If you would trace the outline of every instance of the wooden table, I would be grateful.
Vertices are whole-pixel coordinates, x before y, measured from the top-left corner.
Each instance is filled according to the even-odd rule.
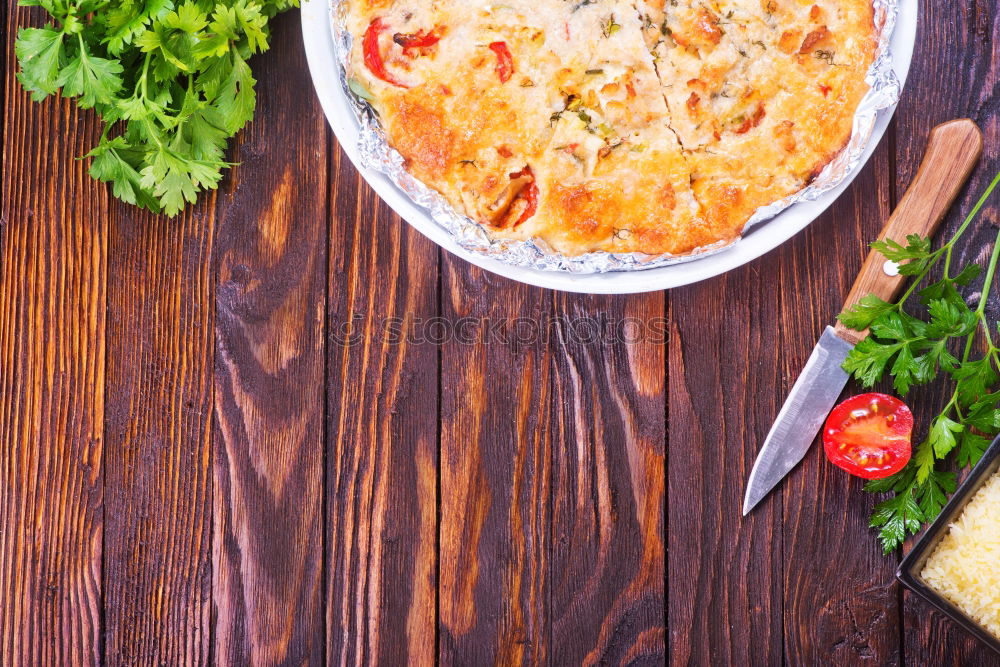
[[[95,118],[61,99],[34,105],[14,81],[13,35],[32,13],[7,2],[3,113],[3,209],[0,258],[0,664],[430,664],[736,664],[1000,664],[962,631],[893,582],[899,555],[883,556],[865,522],[876,500],[814,450],[781,488],[747,519],[739,517],[744,484],[760,443],[823,326],[832,321],[871,241],[914,173],[930,126],[961,115],[977,119],[987,136],[987,154],[948,222],[952,228],[999,166],[1000,11],[994,1],[924,2],[912,76],[893,126],[857,182],[820,220],[783,247],[737,271],[692,287],[632,297],[588,297],[548,292],[497,278],[443,253],[392,214],[352,169],[327,128],[307,74],[296,13],[277,20],[272,51],[252,63],[260,85],[257,119],[232,147],[233,168],[220,189],[177,220],[151,216],[116,202],[78,160],[99,134]],[[653,324],[638,341],[577,334],[587,318],[612,327],[632,317]],[[475,341],[391,340],[394,331],[452,332],[469,317]],[[977,257],[994,238],[985,223],[963,249],[963,260]],[[548,337],[520,333],[509,325],[521,316],[551,323]],[[926,414],[941,398],[933,389],[914,401]]]

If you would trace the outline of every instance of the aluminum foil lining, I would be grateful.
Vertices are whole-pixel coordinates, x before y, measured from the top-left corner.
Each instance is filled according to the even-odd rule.
[[[448,232],[463,249],[515,266],[538,270],[577,273],[600,273],[649,269],[696,260],[724,251],[740,240],[719,242],[683,255],[597,252],[569,257],[553,250],[541,239],[521,240],[493,239],[482,225],[456,211],[442,195],[414,177],[406,170],[403,157],[387,143],[385,134],[372,108],[350,90],[346,68],[353,38],[347,29],[343,0],[330,0],[332,30],[342,86],[355,111],[360,128],[359,152],[362,165],[384,174],[416,203],[427,210],[434,221]],[[796,203],[814,200],[841,184],[854,170],[861,167],[861,159],[874,129],[879,112],[892,107],[899,99],[901,88],[892,66],[890,44],[900,0],[873,0],[878,38],[876,57],[866,77],[870,89],[861,101],[853,119],[852,133],[846,146],[805,189],[772,204],[759,208],[746,224],[743,234],[762,225]]]

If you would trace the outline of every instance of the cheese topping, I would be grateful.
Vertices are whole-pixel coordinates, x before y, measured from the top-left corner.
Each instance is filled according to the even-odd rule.
[[[1000,640],[1000,472],[991,478],[973,497],[926,563],[921,575],[927,584],[950,600],[969,616],[981,624],[989,632]]]
[[[867,89],[864,78],[874,56],[875,30],[871,0],[505,0],[348,0],[348,27],[355,38],[348,65],[353,88],[364,91],[379,114],[389,140],[415,176],[442,193],[460,211],[485,225],[495,237],[536,238],[568,256],[595,250],[682,254],[712,243],[736,238],[755,209],[800,190],[841,150],[849,138],[854,110]]]

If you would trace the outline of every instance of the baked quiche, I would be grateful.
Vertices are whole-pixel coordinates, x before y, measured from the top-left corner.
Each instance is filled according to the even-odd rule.
[[[854,112],[868,89],[865,78],[875,56],[876,32],[872,0],[502,0],[345,0],[347,27],[353,37],[347,70],[352,88],[373,105],[391,146],[400,152],[410,173],[442,194],[461,213],[483,224],[494,238],[535,239],[568,256],[598,251],[680,255],[737,238],[756,209],[801,190],[841,151],[850,137]]]

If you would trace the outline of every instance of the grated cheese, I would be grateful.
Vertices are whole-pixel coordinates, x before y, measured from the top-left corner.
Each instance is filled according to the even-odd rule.
[[[962,611],[985,627],[993,635],[1000,638],[1000,472],[991,478],[973,497],[926,563],[921,576],[927,584],[958,606]]]

